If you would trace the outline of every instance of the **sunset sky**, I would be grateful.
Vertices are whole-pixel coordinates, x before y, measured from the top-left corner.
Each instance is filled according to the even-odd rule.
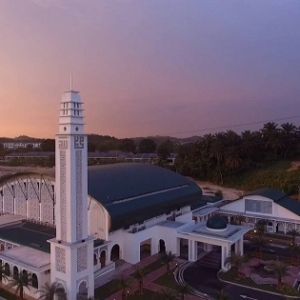
[[[62,93],[69,88],[69,74],[73,74],[74,88],[80,91],[84,103],[86,122],[86,132],[124,137],[156,135],[190,136],[225,130],[233,125],[288,118],[277,123],[292,122],[300,126],[300,0],[0,0],[0,136],[14,137],[22,134],[37,137],[54,138],[58,128],[58,110]],[[263,125],[259,123],[255,125],[231,127],[238,132],[247,128],[256,129]]]

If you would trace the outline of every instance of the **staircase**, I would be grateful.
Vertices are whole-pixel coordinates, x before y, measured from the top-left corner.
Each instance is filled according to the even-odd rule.
[[[207,267],[216,269],[220,269],[221,267],[221,253],[216,251],[211,251],[205,256],[196,262],[196,265],[202,267]]]

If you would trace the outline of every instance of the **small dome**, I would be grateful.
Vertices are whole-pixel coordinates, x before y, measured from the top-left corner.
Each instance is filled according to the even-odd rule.
[[[225,219],[221,216],[219,215],[215,215],[211,217],[207,220],[206,226],[208,229],[219,230],[223,230],[227,228],[227,223]]]

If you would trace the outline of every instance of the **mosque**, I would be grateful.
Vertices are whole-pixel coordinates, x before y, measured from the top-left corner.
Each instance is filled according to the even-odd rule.
[[[55,282],[66,291],[67,299],[72,300],[81,297],[94,297],[94,279],[115,269],[117,263],[121,260],[134,264],[146,257],[160,252],[168,251],[192,261],[198,260],[201,253],[211,251],[215,247],[219,247],[221,255],[221,268],[226,269],[225,261],[234,245],[235,250],[243,254],[243,236],[250,228],[246,226],[229,225],[216,212],[219,208],[208,203],[203,199],[201,189],[192,181],[174,172],[150,164],[130,163],[87,167],[87,137],[84,132],[83,105],[79,92],[71,90],[64,93],[60,105],[59,127],[56,139],[56,168],[43,173],[25,172],[6,175],[0,178],[0,261],[8,278],[17,278],[21,272],[25,276],[31,275],[32,281],[25,293],[35,298],[39,298],[41,290],[45,284]],[[3,279],[3,283],[7,284],[7,279]]]

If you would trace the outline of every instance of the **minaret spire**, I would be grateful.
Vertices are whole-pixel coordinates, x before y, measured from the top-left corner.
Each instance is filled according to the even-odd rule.
[[[73,77],[71,73],[70,75],[70,79],[69,77],[70,82],[69,80],[70,87],[70,91],[74,90],[73,89]]]
[[[70,75],[70,90],[63,94],[60,105],[59,130],[56,137],[55,168],[55,196],[56,202],[55,206],[56,238],[50,240],[51,246],[51,282],[56,282],[61,284],[64,288],[67,295],[67,299],[71,300],[78,299],[78,296],[93,297],[94,293],[93,239],[88,233],[88,214],[87,171],[87,136],[84,132],[84,128],[82,102],[79,92],[72,90],[72,75]]]

